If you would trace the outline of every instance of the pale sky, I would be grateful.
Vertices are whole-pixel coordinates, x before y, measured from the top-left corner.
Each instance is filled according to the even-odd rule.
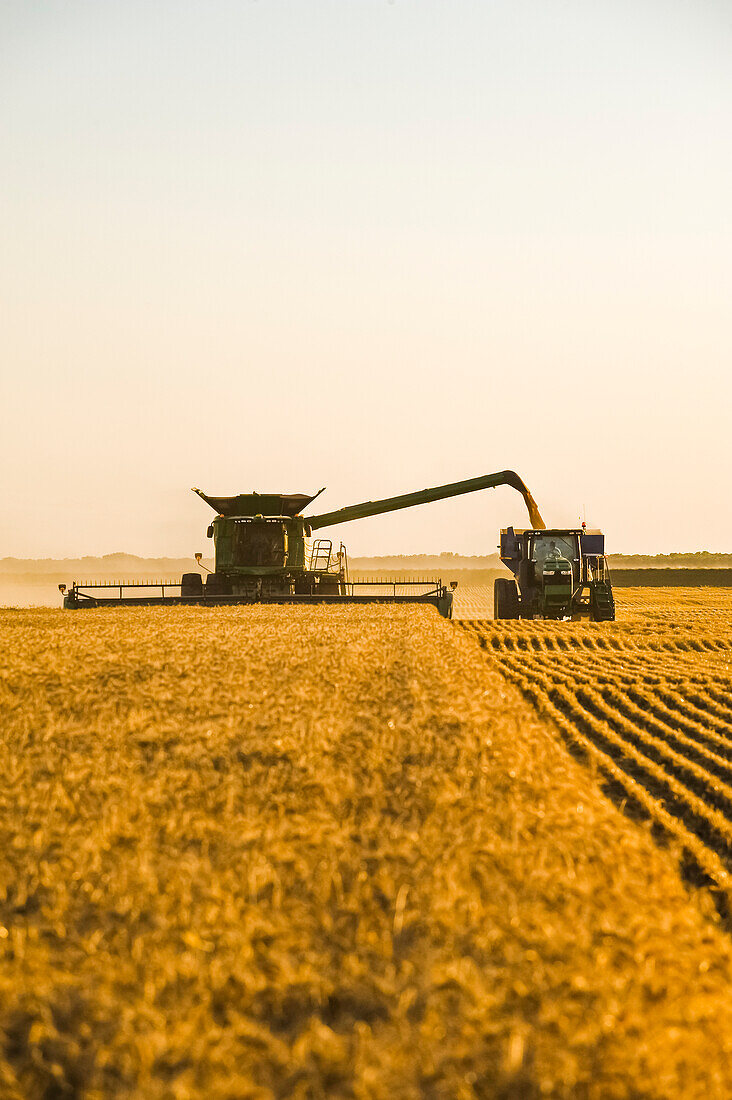
[[[732,5],[726,0],[50,0],[4,0],[0,6],[0,459],[3,471],[0,556],[69,556],[115,552],[180,555],[210,548],[203,536],[211,513],[188,487],[214,494],[257,491],[313,492],[327,484],[321,510],[513,467],[526,479],[549,523],[601,525],[610,551],[732,550],[730,411],[732,395]],[[500,526],[527,523],[519,495],[504,488],[332,529],[354,554],[494,551]]]

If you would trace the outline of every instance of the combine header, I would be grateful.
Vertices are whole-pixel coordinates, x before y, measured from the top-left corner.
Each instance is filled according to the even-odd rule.
[[[543,521],[531,494],[521,478],[514,471],[504,471],[378,501],[368,501],[316,516],[301,515],[323,490],[313,496],[253,493],[227,497],[208,496],[199,489],[193,490],[217,513],[206,534],[214,540],[215,571],[185,573],[179,583],[153,584],[142,582],[86,585],[74,582],[68,591],[62,586],[65,608],[178,604],[208,605],[266,603],[362,604],[367,603],[422,603],[434,605],[443,616],[451,618],[453,594],[441,581],[406,581],[390,582],[356,581],[349,579],[347,553],[341,542],[336,550],[331,538],[313,538],[313,532],[339,524],[503,485],[511,486],[523,495],[534,528],[543,528]],[[201,570],[201,554],[195,556]]]

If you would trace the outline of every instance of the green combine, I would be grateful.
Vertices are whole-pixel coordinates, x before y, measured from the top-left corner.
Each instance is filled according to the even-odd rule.
[[[208,572],[202,564],[202,554],[195,555],[200,571],[185,573],[179,582],[162,585],[142,582],[73,584],[67,592],[63,585],[64,607],[72,609],[106,606],[138,606],[172,604],[321,603],[325,604],[404,603],[431,603],[445,618],[452,615],[453,592],[440,581],[392,581],[381,583],[349,579],[347,551],[341,542],[336,547],[331,538],[313,536],[315,532],[344,523],[507,484],[522,494],[534,527],[544,526],[538,509],[524,481],[513,471],[503,471],[377,501],[365,502],[310,517],[301,513],[320,495],[251,493],[218,498],[193,489],[217,514],[207,530],[214,543],[215,570]]]

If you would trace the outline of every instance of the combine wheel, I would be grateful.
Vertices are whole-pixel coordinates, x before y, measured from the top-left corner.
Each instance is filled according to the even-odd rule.
[[[494,581],[494,620],[517,620],[520,616],[519,597],[517,587],[515,582],[506,578],[499,578]]]
[[[181,586],[181,596],[184,598],[190,598],[201,597],[203,594],[203,583],[201,575],[197,573],[187,573],[182,575]]]
[[[223,575],[212,573],[207,576],[206,581],[206,594],[213,596],[220,596],[228,593],[226,581]]]

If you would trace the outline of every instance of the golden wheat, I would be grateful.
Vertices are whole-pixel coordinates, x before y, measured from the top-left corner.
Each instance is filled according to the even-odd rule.
[[[712,905],[682,884],[673,851],[658,850],[647,830],[628,820],[603,795],[592,775],[572,758],[555,731],[573,717],[553,690],[570,693],[571,675],[553,685],[551,668],[573,660],[578,673],[597,654],[620,686],[643,679],[643,638],[623,638],[623,626],[477,627],[486,648],[429,609],[252,608],[1,612],[3,737],[0,758],[0,1096],[12,1098],[200,1097],[227,1098],[720,1097],[732,1095],[732,951]],[[705,712],[703,673],[691,661],[678,682],[668,678],[668,663],[692,653],[693,632],[670,631],[652,610],[659,706],[671,707],[679,689],[685,701],[683,734],[647,763],[682,787],[702,758],[725,762],[723,693],[711,710],[708,743],[696,737]],[[688,847],[722,888],[726,863],[688,824]],[[664,807],[584,732],[576,733],[662,817]],[[550,719],[538,715],[505,676],[545,697]],[[720,691],[725,650],[708,650]],[[727,829],[725,811],[708,807],[709,828]],[[549,660],[534,678],[531,661]]]

